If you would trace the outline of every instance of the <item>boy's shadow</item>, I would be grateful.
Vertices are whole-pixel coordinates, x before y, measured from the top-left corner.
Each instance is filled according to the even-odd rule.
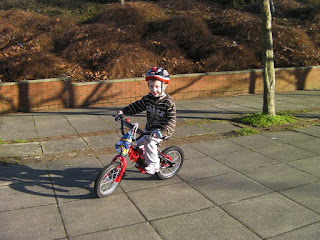
[[[94,188],[94,182],[101,169],[95,168],[83,168],[71,167],[63,170],[45,169],[37,169],[24,165],[1,167],[0,170],[0,185],[7,186],[17,191],[40,196],[51,197],[59,199],[85,199],[96,198],[93,188]]]

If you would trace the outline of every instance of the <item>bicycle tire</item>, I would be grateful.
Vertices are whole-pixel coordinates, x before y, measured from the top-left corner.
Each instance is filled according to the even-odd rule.
[[[95,182],[94,189],[94,190],[97,196],[101,198],[109,195],[113,193],[116,189],[119,183],[115,182],[114,182],[121,170],[121,164],[118,162],[113,162],[109,164],[100,172]]]
[[[162,151],[163,154],[165,155],[169,155],[172,159],[173,166],[162,166],[161,164],[160,171],[155,174],[161,179],[167,179],[171,178],[177,174],[180,170],[182,166],[184,159],[184,154],[181,148],[180,148],[176,146],[170,146]]]

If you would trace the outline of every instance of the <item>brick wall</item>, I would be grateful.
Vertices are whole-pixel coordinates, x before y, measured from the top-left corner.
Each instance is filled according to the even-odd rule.
[[[0,83],[0,113],[23,111],[23,112],[74,107],[98,107],[117,105],[125,105],[138,99],[149,92],[144,78],[139,78],[83,83],[71,83],[69,76],[62,78],[32,80],[13,83]],[[172,75],[168,91],[174,99],[191,99],[212,97],[219,96],[228,96],[242,94],[251,94],[263,92],[262,70],[246,70],[244,71],[218,72],[211,73]],[[320,67],[300,67],[298,68],[288,68],[276,69],[276,92],[288,92],[298,90],[303,90],[320,89]]]

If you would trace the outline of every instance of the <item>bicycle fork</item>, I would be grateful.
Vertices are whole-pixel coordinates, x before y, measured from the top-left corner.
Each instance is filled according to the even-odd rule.
[[[120,183],[121,180],[123,176],[126,169],[127,163],[127,161],[125,157],[119,154],[120,155],[118,155],[113,158],[112,162],[116,162],[117,159],[121,160],[120,161],[120,166],[117,168],[120,168],[120,172],[118,173],[116,178],[115,178],[114,182],[119,183]]]

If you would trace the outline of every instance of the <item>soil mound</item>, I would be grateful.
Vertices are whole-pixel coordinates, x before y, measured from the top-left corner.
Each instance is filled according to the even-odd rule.
[[[0,10],[0,81],[7,82],[63,76],[71,76],[73,81],[94,81],[136,77],[142,77],[148,68],[155,65],[160,65],[166,68],[172,74],[203,72],[240,70],[262,67],[261,58],[262,45],[260,25],[261,21],[259,7],[256,3],[250,4],[241,10],[229,9],[212,1],[180,0],[161,0],[157,1],[137,1],[127,2],[123,7],[118,3],[104,5],[103,11],[86,21],[81,22],[65,17],[48,15],[20,10]],[[319,51],[320,47],[320,8],[299,3],[294,0],[274,0],[276,10],[274,14],[273,25],[275,67],[285,67],[319,65],[320,61]]]

